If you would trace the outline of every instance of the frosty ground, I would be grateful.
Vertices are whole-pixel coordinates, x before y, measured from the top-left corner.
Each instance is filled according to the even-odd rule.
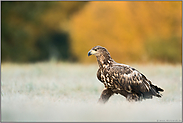
[[[1,121],[6,121],[13,122],[17,121],[32,122],[36,121],[45,122],[79,121],[82,122],[106,121],[131,122],[135,121],[138,122],[159,122],[163,121],[174,122],[182,121],[182,67],[180,64],[176,65],[166,64],[129,64],[137,69],[141,72],[156,85],[162,87],[165,91],[162,98],[157,98],[155,97],[151,100],[145,100],[141,102],[128,102],[123,96],[117,95],[112,96],[108,102],[104,105],[98,104],[97,101],[104,87],[102,83],[97,80],[96,74],[98,67],[96,64],[78,64],[58,62],[60,63],[44,62],[46,63],[19,64],[5,63],[1,65]]]

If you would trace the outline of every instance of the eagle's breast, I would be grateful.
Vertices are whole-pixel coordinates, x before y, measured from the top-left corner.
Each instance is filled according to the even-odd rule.
[[[97,73],[97,78],[104,84],[106,88],[110,88],[113,89],[114,87],[113,79],[110,72],[109,71],[110,67],[107,65],[105,66],[104,64],[104,67],[99,68],[99,69]]]

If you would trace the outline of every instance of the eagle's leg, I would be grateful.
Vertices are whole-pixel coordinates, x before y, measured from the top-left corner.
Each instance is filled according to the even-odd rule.
[[[127,100],[131,102],[132,101],[140,101],[142,99],[136,94],[128,94],[127,99]]]
[[[114,93],[110,88],[105,88],[107,89],[104,89],[98,101],[100,103],[106,103],[108,100]]]
[[[123,90],[119,90],[121,91],[117,92],[127,98],[129,94],[129,93]]]
[[[136,94],[129,93],[126,91],[122,90],[118,93],[124,96],[124,98],[125,96],[127,100],[130,101],[136,101],[140,100],[139,96]]]

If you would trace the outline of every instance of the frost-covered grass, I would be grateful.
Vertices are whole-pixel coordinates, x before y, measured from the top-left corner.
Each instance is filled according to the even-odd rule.
[[[15,64],[5,63],[1,65],[1,120],[4,121],[38,121],[47,122],[78,121],[116,121],[121,122],[125,121],[138,122],[149,121],[153,122],[160,121],[170,121],[168,122],[182,121],[182,69],[181,65],[157,64],[147,64],[143,65],[133,64],[131,65],[143,73],[155,84],[161,87],[166,91],[163,94],[163,98],[154,98],[151,100],[145,100],[141,102],[127,102],[125,98],[119,95],[115,95],[104,105],[98,104],[97,101],[103,89],[103,84],[98,81],[96,77],[96,74],[98,66],[96,64],[92,65],[63,63],[47,63],[25,64]]]

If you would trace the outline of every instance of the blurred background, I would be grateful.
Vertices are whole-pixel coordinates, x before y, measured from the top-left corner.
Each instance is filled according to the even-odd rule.
[[[182,17],[181,9],[182,11],[181,1],[162,2],[158,1],[152,2],[138,2],[132,1],[127,2],[123,1],[109,2],[64,2],[60,1],[52,2],[7,2],[3,1],[1,4],[1,28],[1,57],[2,63],[8,62],[24,63],[46,61],[62,61],[71,62],[88,63],[96,61],[95,57],[88,58],[87,53],[93,46],[100,45],[106,47],[111,54],[112,58],[117,62],[125,63],[130,62],[140,63],[141,62],[152,62],[181,63],[182,29],[181,27]]]
[[[8,122],[36,122],[46,122],[50,121],[57,122],[64,121],[93,122],[97,121],[136,122],[148,122],[167,121],[171,122],[182,121],[182,52],[182,1],[164,2],[157,1],[153,2],[138,2],[134,1],[130,2],[121,1],[105,2],[60,2],[62,1],[50,2],[46,1],[42,2],[8,2],[2,1],[1,4],[1,102],[1,121]],[[152,82],[165,90],[162,98],[154,98],[151,100],[145,100],[141,102],[131,103],[127,102],[123,96],[115,95],[104,106],[97,104],[98,99],[105,86],[96,78],[96,72],[98,68],[95,56],[88,57],[87,54],[90,49],[96,45],[100,45],[106,47],[115,61],[120,63],[124,63],[136,68],[147,76]]]

